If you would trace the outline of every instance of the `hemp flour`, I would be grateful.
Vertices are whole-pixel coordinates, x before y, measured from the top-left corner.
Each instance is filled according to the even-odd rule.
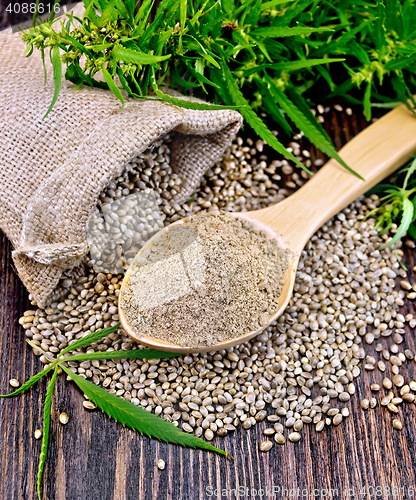
[[[277,247],[276,242],[267,238],[265,232],[254,229],[251,222],[224,214],[203,213],[189,218],[184,224],[170,226],[162,231],[151,248],[135,258],[129,279],[123,290],[121,306],[131,326],[136,333],[154,337],[185,347],[192,348],[213,345],[239,336],[267,325],[271,316],[276,312],[282,287],[282,278],[287,265],[287,251]]]

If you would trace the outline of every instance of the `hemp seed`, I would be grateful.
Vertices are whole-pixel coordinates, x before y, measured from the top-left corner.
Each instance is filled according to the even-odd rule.
[[[361,402],[361,406],[363,410],[367,410],[369,407],[370,401],[367,399],[363,399]]]
[[[272,448],[273,444],[271,441],[265,441],[261,443],[260,448],[262,452],[266,452],[270,450]]]
[[[292,432],[294,433],[290,433],[288,437],[290,441],[294,442],[298,442],[301,438],[301,434],[297,432]]]
[[[282,445],[284,444],[286,440],[284,435],[281,433],[276,433],[274,437],[275,441],[279,444]]]
[[[84,401],[83,404],[84,408],[89,409],[87,410],[92,410],[96,409],[96,405],[90,401]]]
[[[59,419],[60,423],[64,425],[68,423],[69,419],[68,415],[64,412],[63,412],[59,415]]]
[[[401,430],[403,426],[402,422],[400,420],[396,419],[393,420],[393,425],[394,429],[399,430]]]

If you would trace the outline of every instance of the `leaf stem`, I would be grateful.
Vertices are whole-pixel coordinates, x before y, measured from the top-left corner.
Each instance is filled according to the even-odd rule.
[[[39,459],[39,463],[37,479],[37,488],[38,492],[39,500],[41,500],[42,486],[42,480],[43,474],[47,453],[48,444],[49,438],[49,432],[50,418],[52,397],[58,371],[58,367],[56,366],[51,380],[48,387],[44,407],[44,412],[43,435],[42,440],[41,451]]]

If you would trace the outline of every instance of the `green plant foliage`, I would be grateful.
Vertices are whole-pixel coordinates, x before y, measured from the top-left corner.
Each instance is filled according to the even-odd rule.
[[[57,377],[58,367],[55,368],[53,375],[48,387],[44,407],[44,416],[43,429],[41,451],[39,459],[38,473],[37,480],[37,488],[38,492],[39,500],[41,500],[41,494],[43,473],[46,460],[49,437],[49,432],[50,418],[52,399],[53,391]]]
[[[52,63],[53,69],[53,73],[54,83],[55,89],[52,101],[44,117],[45,118],[49,113],[52,109],[56,102],[59,96],[60,91],[62,82],[62,64],[59,52],[59,47],[60,46],[56,45],[51,48],[51,53],[50,58]]]
[[[108,359],[127,359],[131,358],[150,359],[160,358],[165,359],[179,356],[182,354],[159,351],[152,349],[143,349],[127,351],[113,351],[86,353],[79,352],[71,356],[65,356],[72,351],[85,347],[102,339],[119,328],[119,323],[113,327],[88,334],[72,343],[67,347],[42,371],[35,375],[14,392],[6,395],[0,395],[0,399],[18,395],[31,387],[50,371],[54,370],[52,377],[47,390],[44,407],[44,415],[43,434],[37,479],[38,497],[42,499],[42,478],[46,460],[49,435],[49,428],[53,391],[59,370],[63,370],[89,398],[98,407],[109,416],[121,424],[148,436],[170,443],[212,451],[228,456],[224,450],[218,449],[192,434],[185,433],[172,424],[149,412],[111,394],[89,382],[75,373],[66,365],[66,361],[74,361]],[[28,341],[31,345],[39,350],[42,349]]]
[[[334,32],[332,27],[308,26],[293,19],[303,12],[302,2],[264,2],[251,0],[242,2],[225,2],[208,0],[204,2],[167,0],[162,1],[156,11],[152,23],[147,23],[153,1],[143,2],[140,7],[136,1],[84,0],[86,11],[81,23],[71,15],[60,23],[60,29],[56,31],[53,21],[33,28],[21,35],[28,46],[28,56],[37,48],[43,52],[50,47],[55,79],[55,93],[47,115],[58,98],[62,72],[58,48],[62,49],[61,61],[66,67],[65,77],[79,87],[84,84],[109,88],[124,106],[124,100],[115,76],[117,76],[122,88],[132,97],[146,97],[151,89],[158,99],[190,109],[207,109],[206,105],[172,97],[160,90],[161,85],[169,85],[185,92],[193,87],[193,95],[231,107],[240,107],[243,101],[248,108],[242,111],[249,123],[269,145],[301,165],[285,149],[250,106],[254,88],[259,87],[257,81],[262,79],[265,64],[279,88],[290,84],[290,75],[302,70],[309,70],[318,64],[330,65],[326,56],[309,64],[304,43],[305,38]],[[220,89],[217,82],[223,79],[225,67],[231,78],[232,87],[238,91],[225,92],[227,99],[224,104],[224,89]],[[276,22],[287,9],[291,11],[287,25]],[[295,49],[286,48],[279,39],[292,40]],[[287,117],[281,113],[283,128],[290,129]],[[281,69],[268,68],[271,63],[281,64]],[[100,72],[104,77],[105,83],[95,77]],[[296,63],[289,70],[284,67],[286,63]],[[250,70],[256,71],[246,77],[245,73]],[[235,99],[240,93],[243,98]]]

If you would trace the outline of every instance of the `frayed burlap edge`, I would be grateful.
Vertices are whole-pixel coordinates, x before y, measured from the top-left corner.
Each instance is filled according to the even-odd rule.
[[[100,194],[110,181],[122,173],[126,164],[148,148],[158,138],[172,130],[188,134],[177,140],[172,149],[172,162],[183,183],[183,189],[173,201],[180,203],[186,200],[196,188],[204,172],[219,159],[240,127],[242,121],[240,115],[233,111],[185,111],[165,103],[148,101],[128,102],[125,110],[117,116],[113,116],[94,131],[84,142],[75,156],[41,186],[29,204],[23,218],[23,226],[20,241],[13,253],[13,259],[20,277],[40,307],[47,304],[49,296],[58,283],[64,270],[78,266],[88,252],[85,230],[88,218],[97,204]],[[144,107],[151,118],[151,126],[147,136],[134,141],[144,131],[137,118],[139,109]],[[71,179],[71,186],[77,186],[76,200],[71,204],[72,193],[68,191],[67,179]],[[54,227],[54,242],[50,242],[51,222]],[[85,164],[84,158],[91,157],[90,163]],[[205,114],[205,120],[201,123],[201,113]],[[113,162],[117,149],[117,163]],[[195,135],[203,131],[207,135]],[[72,226],[68,221],[77,221]]]
[[[179,133],[172,146],[172,169],[182,178],[182,189],[173,202],[181,203],[193,193],[205,171],[221,157],[242,124],[242,116],[234,110],[199,111],[182,109],[156,100],[127,99],[124,111],[120,113],[120,104],[110,91],[87,88],[74,92],[71,84],[64,82],[58,101],[48,118],[41,120],[52,98],[53,86],[51,66],[47,61],[48,81],[44,86],[41,59],[35,55],[27,59],[23,55],[24,46],[19,34],[1,32],[0,61],[2,69],[0,80],[3,91],[0,99],[3,116],[0,120],[0,146],[4,155],[0,158],[0,227],[14,244],[13,258],[18,274],[38,305],[44,307],[64,271],[79,265],[88,252],[86,237],[86,223],[98,200],[100,194],[110,181],[122,173],[127,163],[144,151],[156,140],[171,130]],[[61,130],[75,130],[68,143],[59,136]],[[83,126],[84,120],[93,112],[85,130]],[[27,191],[29,178],[31,191]],[[44,141],[45,133],[49,139]]]

